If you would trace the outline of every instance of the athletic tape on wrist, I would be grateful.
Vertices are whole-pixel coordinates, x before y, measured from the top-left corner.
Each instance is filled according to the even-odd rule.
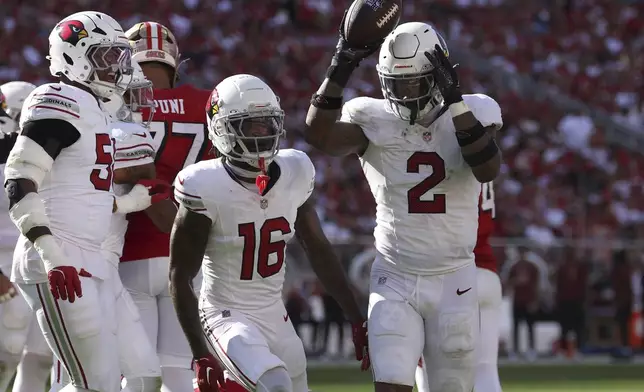
[[[117,213],[125,214],[144,210],[151,205],[151,197],[148,190],[144,185],[136,184],[128,194],[114,197],[117,207]]]
[[[471,111],[467,104],[463,101],[459,101],[459,102],[452,103],[449,107],[450,113],[453,118],[461,115],[467,112]]]
[[[48,272],[53,269],[60,266],[65,265],[67,260],[62,250],[52,235],[48,234],[49,235],[43,235],[37,238],[34,242],[34,247],[40,256],[44,265],[46,271]]]
[[[32,228],[40,226],[49,226],[50,222],[46,214],[44,203],[36,192],[29,192],[9,210],[9,215],[12,221],[23,235],[26,235]]]

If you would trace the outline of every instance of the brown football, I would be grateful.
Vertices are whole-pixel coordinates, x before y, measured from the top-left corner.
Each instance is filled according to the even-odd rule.
[[[402,0],[355,0],[349,7],[344,21],[343,30],[344,36],[349,45],[354,46],[364,46],[373,44],[382,40],[396,27],[402,14]]]

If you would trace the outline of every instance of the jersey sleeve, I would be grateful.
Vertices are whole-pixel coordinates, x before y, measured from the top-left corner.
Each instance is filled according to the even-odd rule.
[[[384,146],[393,141],[394,136],[393,132],[384,132],[378,121],[385,110],[384,101],[366,97],[357,97],[346,102],[343,106],[340,121],[355,124],[360,126],[363,132],[371,144],[378,146]]]
[[[501,109],[498,103],[492,98],[484,94],[472,94],[463,96],[465,102],[473,113],[474,115],[484,127],[494,126],[497,131],[502,127],[503,123]]]
[[[77,94],[71,86],[50,83],[39,86],[26,98],[21,112],[20,127],[22,130],[23,124],[32,121],[50,119],[55,119],[67,121],[74,125],[81,119],[81,114]]]
[[[298,205],[298,207],[304,204],[308,200],[312,193],[315,187],[315,179],[316,173],[315,168],[311,160],[307,154],[303,152],[295,150],[300,164],[302,183],[301,184],[302,192],[302,196],[301,201]]]
[[[114,165],[114,169],[117,169],[154,163],[154,149],[152,143],[152,139],[148,131],[142,126],[138,124],[117,122],[113,124],[112,133],[115,144]]]
[[[193,212],[204,215],[214,221],[214,218],[207,208],[202,197],[202,193],[200,190],[200,186],[199,173],[197,165],[190,165],[181,171],[177,176],[174,183],[174,196],[176,201],[185,208]]]

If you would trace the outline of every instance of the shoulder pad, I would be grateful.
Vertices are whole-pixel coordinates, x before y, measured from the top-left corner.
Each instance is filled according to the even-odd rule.
[[[53,83],[49,83],[36,87],[26,99],[23,105],[20,123],[21,127],[25,122],[46,119],[58,119],[72,122],[81,119],[81,112],[80,105],[94,102],[98,105],[93,97],[88,101],[89,94],[79,88],[63,84]]]
[[[152,163],[155,151],[152,145],[152,139],[149,133],[143,126],[134,123],[120,122],[115,122],[112,126],[111,134],[115,145],[115,154],[114,158],[116,167],[121,163],[129,162],[128,167],[134,164],[139,165],[148,163]]]
[[[207,211],[201,196],[199,175],[201,166],[198,164],[192,164],[180,171],[174,181],[174,196],[177,202],[189,210],[200,213],[204,213]]]
[[[375,114],[374,111],[380,110],[384,110],[384,101],[368,97],[358,97],[350,100],[345,103],[342,108],[342,113],[340,121],[352,123],[362,126],[368,124],[371,117]]]
[[[492,98],[484,94],[469,94],[463,95],[463,99],[479,122],[486,127],[494,125],[498,131],[501,128],[503,124],[501,109],[498,103]]]
[[[362,128],[363,132],[371,144],[378,146],[383,146],[394,141],[396,136],[393,130],[398,126],[397,122],[401,121],[387,109],[385,100],[366,97],[357,97],[345,103],[342,109],[341,122],[346,122],[358,125]],[[393,122],[397,123],[391,126],[386,125]]]
[[[286,149],[280,150],[280,154],[288,163],[293,162],[291,166],[295,172],[293,176],[295,181],[294,185],[294,189],[301,190],[302,198],[299,205],[301,205],[309,198],[313,191],[315,186],[315,179],[316,173],[314,165],[308,155],[302,151],[294,149]]]

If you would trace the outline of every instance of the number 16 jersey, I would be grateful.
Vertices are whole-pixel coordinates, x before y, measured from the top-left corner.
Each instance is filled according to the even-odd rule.
[[[210,91],[198,89],[190,85],[184,85],[171,89],[154,89],[155,112],[150,128],[150,134],[153,139],[153,147],[156,152],[155,159],[156,177],[171,184],[180,170],[201,160],[214,158],[207,135],[206,120],[204,109],[210,95]],[[169,256],[169,234],[159,231],[145,212],[141,211],[127,215],[128,224],[121,262]]]
[[[292,149],[279,150],[268,173],[276,180],[270,182],[262,197],[254,187],[250,190],[232,178],[221,159],[205,161],[190,166],[180,172],[175,182],[175,199],[188,210],[207,216],[212,222],[209,239],[203,261],[203,282],[201,290],[201,298],[216,307],[250,311],[264,308],[282,300],[281,294],[285,271],[284,265],[286,244],[294,235],[298,208],[309,198],[314,186],[315,169],[306,153]]]
[[[361,97],[347,102],[343,107],[341,121],[360,125],[369,142],[369,146],[360,159],[363,170],[377,205],[376,210],[375,246],[383,261],[394,265],[403,272],[426,275],[447,273],[474,262],[473,249],[477,240],[478,201],[481,187],[468,165],[463,159],[450,112],[444,109],[433,123],[427,127],[417,124],[412,125],[398,118],[384,100]],[[491,97],[480,94],[462,96],[465,102],[483,126],[496,125],[499,129],[502,124],[500,107]]]

